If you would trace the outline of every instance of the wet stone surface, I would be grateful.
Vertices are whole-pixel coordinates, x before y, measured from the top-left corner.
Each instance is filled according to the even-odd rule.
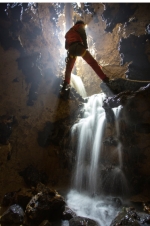
[[[122,92],[129,91],[134,91],[132,92],[136,91],[142,87],[148,86],[149,82],[139,81],[132,81],[120,78],[112,80],[111,80],[110,81],[110,82],[106,84],[105,83],[101,83],[100,86],[103,92],[109,97],[111,97]]]
[[[82,226],[80,225],[89,226],[98,226],[97,222],[91,219],[84,217],[78,217],[80,216],[72,218],[69,222],[69,226]]]
[[[8,222],[8,224],[22,224],[24,217],[24,212],[21,206],[20,206],[16,204],[15,204],[11,206],[2,214],[1,221],[5,226]]]
[[[62,214],[64,210],[65,202],[63,198],[56,192],[52,191],[52,190],[47,188],[47,189],[44,190],[38,193],[31,199],[26,208],[26,222],[31,222],[39,224],[40,223],[44,220],[47,219],[50,221],[53,221],[61,219]]]
[[[150,221],[150,215],[149,215],[145,213],[141,213],[137,212],[134,208],[124,208],[123,211],[119,212],[118,216],[113,220],[110,226],[128,225],[138,226],[142,226],[143,224],[145,225],[149,225]]]

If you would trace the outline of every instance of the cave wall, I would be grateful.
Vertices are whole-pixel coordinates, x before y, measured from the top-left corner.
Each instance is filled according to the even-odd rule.
[[[107,123],[105,131],[102,156],[102,160],[100,164],[105,164],[105,175],[111,174],[116,167],[121,167],[124,177],[125,175],[124,181],[128,188],[128,194],[130,195],[130,199],[134,200],[136,202],[145,201],[149,201],[150,198],[149,193],[150,184],[149,163],[149,153],[150,143],[149,139],[150,129],[150,108],[149,101],[150,83],[146,86],[142,87],[135,92],[131,91],[125,91],[111,97],[106,98],[104,102],[104,108],[106,113]],[[116,118],[112,110],[120,105],[120,110],[117,117],[117,120],[113,120]],[[121,166],[119,160],[118,153],[120,153],[121,159]]]
[[[10,126],[11,133],[6,135],[6,140],[0,144],[1,157],[0,164],[1,167],[0,178],[1,189],[0,194],[1,198],[5,192],[16,189],[23,185],[25,180],[17,173],[29,165],[33,165],[39,169],[45,171],[49,177],[49,183],[55,186],[67,183],[70,176],[70,170],[62,160],[61,148],[61,144],[51,143],[46,147],[41,147],[38,142],[38,133],[43,130],[46,122],[54,122],[71,118],[78,108],[79,102],[75,100],[69,101],[64,101],[59,98],[59,87],[64,70],[66,53],[64,49],[64,45],[65,17],[63,13],[65,4],[45,3],[31,4],[25,3],[21,4],[17,3],[12,3],[8,5],[5,3],[0,3],[1,14],[0,19],[0,30],[1,34],[0,41],[0,53],[1,57],[0,72],[0,97],[1,95],[0,109],[1,125],[5,127]],[[107,22],[101,18],[105,7],[102,3],[90,3],[81,5],[79,9],[76,4],[77,12],[74,8],[74,18],[79,19],[83,19],[88,23],[88,27],[87,31],[89,43],[89,48],[98,61],[102,66],[104,71],[111,79],[118,78],[125,78],[125,73],[128,67],[128,61],[121,65],[121,58],[118,50],[120,38],[126,38],[132,33],[137,36],[145,34],[145,28],[149,21],[149,4],[144,4],[140,3],[136,4],[137,8],[130,17],[124,21],[120,21],[115,24],[111,32],[105,31]],[[76,72],[83,80],[88,95],[100,92],[99,79],[88,65],[86,65],[80,57],[76,64]],[[114,8],[113,17],[118,8],[118,4],[111,4],[110,2],[109,6]],[[149,41],[148,39],[146,53],[149,60]],[[9,118],[13,116],[13,122],[9,123]],[[130,19],[130,24],[124,24]],[[90,13],[87,9],[90,8]],[[136,80],[136,73],[134,78]],[[136,19],[132,20],[131,17]]]

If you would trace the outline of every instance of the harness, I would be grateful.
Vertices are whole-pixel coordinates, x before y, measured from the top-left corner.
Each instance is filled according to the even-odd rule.
[[[68,62],[70,57],[71,58],[77,58],[77,56],[73,55],[70,54],[68,49],[67,53],[67,57],[65,59],[66,65]],[[85,50],[81,56],[82,58],[86,53],[86,48]],[[79,42],[75,42],[71,43],[71,45],[69,47],[72,45],[76,43],[81,43]]]
[[[70,55],[68,50],[67,52],[67,57],[65,59],[66,65],[68,62],[70,57],[71,58],[77,58],[77,56]]]

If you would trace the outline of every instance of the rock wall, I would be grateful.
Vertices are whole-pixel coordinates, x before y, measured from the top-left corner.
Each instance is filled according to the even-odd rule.
[[[143,200],[148,201],[149,199],[150,176],[148,168],[149,168],[149,150],[150,146],[149,144],[150,122],[150,111],[149,98],[150,86],[149,84],[145,87],[141,88],[135,92],[131,91],[122,92],[115,96],[107,98],[104,103],[104,107],[106,112],[107,120],[107,124],[105,134],[103,161],[108,163],[106,164],[110,166],[109,173],[114,170],[114,167],[118,165],[118,159],[116,159],[117,154],[120,149],[122,159],[122,164],[121,168],[126,178],[128,184],[129,192],[130,196],[134,196],[133,200],[139,201],[143,198]],[[111,109],[120,106],[121,107],[117,122],[118,124],[118,130],[116,124],[114,119],[115,117],[112,113]],[[141,196],[137,196],[137,200],[135,198],[137,194],[142,194]]]

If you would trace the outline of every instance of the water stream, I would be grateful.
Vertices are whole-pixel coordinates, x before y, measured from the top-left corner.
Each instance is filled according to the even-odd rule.
[[[77,164],[75,169],[74,182],[74,187],[79,191],[85,190],[91,193],[92,194],[97,193],[97,183],[99,170],[98,165],[99,158],[101,150],[101,141],[103,133],[103,129],[105,122],[105,115],[104,110],[102,107],[102,103],[105,96],[104,94],[97,94],[99,95],[94,95],[89,98],[88,102],[84,104],[84,113],[83,118],[78,122],[80,123],[75,124],[72,129],[72,134],[73,136],[75,132],[76,133],[78,134],[77,157]]]
[[[113,202],[112,203],[111,189],[114,189],[118,186],[122,193],[127,188],[126,181],[124,175],[122,171],[122,165],[121,144],[119,143],[117,147],[118,153],[118,157],[119,161],[118,165],[113,168],[103,181],[101,179],[102,170],[100,166],[101,158],[101,154],[103,147],[103,138],[104,128],[106,123],[105,112],[102,106],[105,95],[102,93],[89,97],[88,102],[84,104],[84,111],[83,118],[77,123],[72,127],[72,136],[78,133],[78,142],[76,151],[77,155],[76,164],[73,177],[73,189],[68,193],[67,198],[67,203],[69,207],[77,213],[77,215],[90,218],[96,220],[100,226],[109,226],[112,220],[116,215],[118,211]],[[117,119],[118,118],[121,107],[114,109],[114,113]],[[103,192],[107,186],[108,191],[110,191],[110,195],[104,196]],[[119,127],[116,121],[115,128],[116,126],[116,136],[120,135],[119,134]]]

